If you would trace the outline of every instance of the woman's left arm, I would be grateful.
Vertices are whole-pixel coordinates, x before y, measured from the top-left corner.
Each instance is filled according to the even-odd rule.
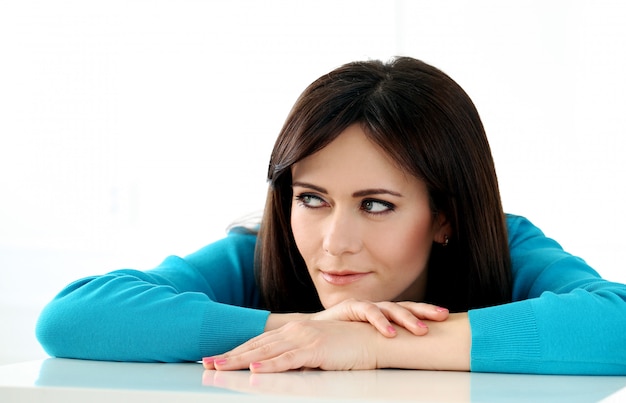
[[[513,268],[513,303],[469,311],[472,339],[470,370],[480,372],[508,372],[517,373],[626,375],[626,286],[605,280],[582,260],[565,252],[558,243],[547,237],[525,218],[508,216],[509,239]]]
[[[379,359],[377,368],[393,368],[435,370],[470,371],[471,332],[467,313],[451,313],[446,321],[438,322],[428,322],[429,330],[428,334],[418,337],[409,333],[404,329],[399,329],[398,336],[393,339],[388,339],[379,338]]]

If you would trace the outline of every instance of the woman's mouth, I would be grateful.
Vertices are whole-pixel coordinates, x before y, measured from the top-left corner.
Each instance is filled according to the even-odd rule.
[[[335,285],[344,285],[352,283],[357,281],[371,273],[367,272],[329,272],[321,271],[321,274],[324,280],[329,283]]]

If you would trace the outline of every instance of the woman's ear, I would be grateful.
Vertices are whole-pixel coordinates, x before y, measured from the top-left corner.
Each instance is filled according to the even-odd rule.
[[[447,246],[449,240],[452,236],[452,227],[445,214],[441,212],[437,212],[434,218],[434,242]]]

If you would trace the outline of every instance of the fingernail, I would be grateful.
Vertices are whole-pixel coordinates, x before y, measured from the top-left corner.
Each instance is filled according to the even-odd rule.
[[[220,359],[215,359],[214,362],[215,365],[222,365],[226,364],[227,360],[226,358],[218,358]]]
[[[205,365],[209,365],[213,364],[215,360],[214,357],[204,357],[202,360],[203,364]]]
[[[445,312],[449,310],[447,309],[442,307],[438,307],[437,306],[436,311],[441,312]]]
[[[423,328],[427,328],[428,326],[424,323],[422,321],[418,321],[417,323],[418,327]]]
[[[250,364],[251,369],[256,369],[261,367],[262,365],[262,363],[258,362],[254,362]]]
[[[396,331],[395,328],[393,326],[389,325],[387,328],[387,331],[390,333],[394,333],[395,335]]]

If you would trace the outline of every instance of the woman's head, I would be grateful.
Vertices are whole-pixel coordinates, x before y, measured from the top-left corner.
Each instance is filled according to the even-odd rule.
[[[364,135],[396,168],[424,186],[433,223],[446,223],[447,247],[440,247],[434,235],[426,259],[425,300],[457,310],[503,302],[510,298],[510,269],[505,222],[501,206],[496,176],[488,143],[478,114],[468,95],[451,79],[436,68],[411,58],[398,58],[387,64],[378,61],[358,62],[347,64],[319,78],[306,89],[295,103],[276,141],[269,165],[268,178],[270,185],[258,247],[257,271],[262,291],[270,308],[276,310],[315,310],[321,307],[304,259],[298,248],[292,227],[293,173],[294,165],[324,149],[348,129],[358,127]],[[299,235],[303,240],[306,236],[301,228]]]

